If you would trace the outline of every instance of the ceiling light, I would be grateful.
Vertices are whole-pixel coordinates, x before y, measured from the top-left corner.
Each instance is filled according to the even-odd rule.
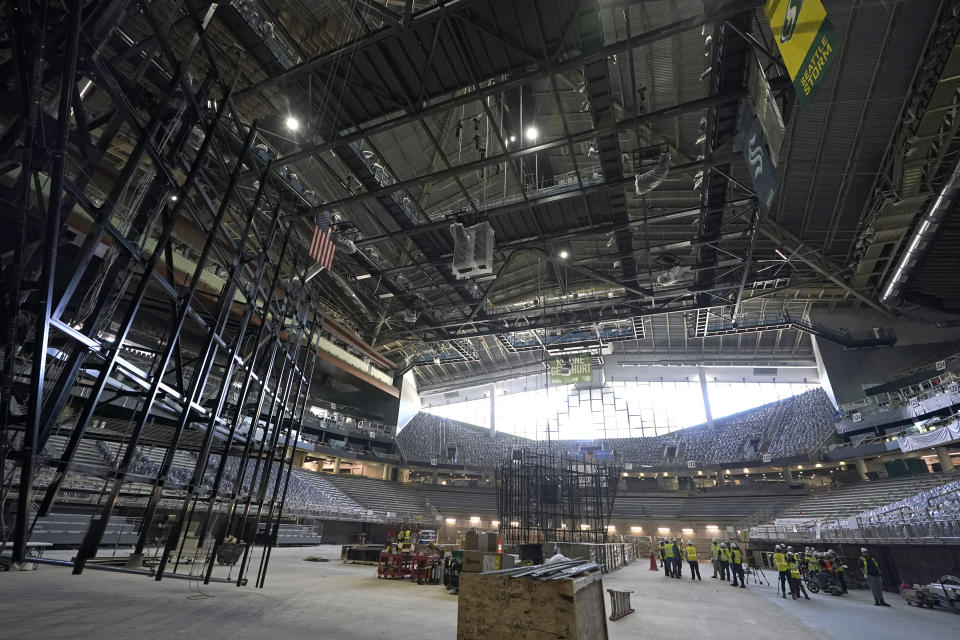
[[[174,194],[170,196],[170,200],[174,202],[175,202],[178,200],[178,196],[175,194]]]
[[[660,533],[666,533],[670,532],[670,528],[666,527],[660,527],[656,530]]]
[[[569,252],[566,250],[561,250],[558,255],[562,259],[567,259],[569,256]]]
[[[516,140],[516,136],[514,135],[510,135],[509,140],[511,142],[515,142]]]
[[[296,131],[299,127],[299,123],[298,119],[292,116],[288,116],[285,121],[285,125],[288,130],[292,131]]]
[[[368,273],[364,273],[366,274],[360,274],[356,276],[355,275],[355,280],[361,280],[370,278],[372,275]]]
[[[494,520],[490,522],[492,527],[497,527],[500,525],[500,521],[496,520]]]
[[[470,522],[473,523],[479,523],[480,521],[480,517],[476,516],[471,516],[470,518]]]
[[[531,141],[535,141],[538,137],[539,133],[536,127],[530,126],[526,131],[526,135],[527,139]]]

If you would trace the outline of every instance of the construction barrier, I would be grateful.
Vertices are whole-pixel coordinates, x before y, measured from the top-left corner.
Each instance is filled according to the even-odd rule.
[[[611,614],[608,618],[612,621],[617,620],[635,611],[630,605],[630,594],[634,592],[630,590],[617,590],[608,588],[607,590],[610,595],[611,603]]]

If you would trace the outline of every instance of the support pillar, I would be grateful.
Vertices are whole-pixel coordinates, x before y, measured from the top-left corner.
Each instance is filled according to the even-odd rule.
[[[384,464],[383,466],[382,475],[382,479],[385,480],[389,480],[389,475],[390,465]]]
[[[784,480],[787,486],[790,486],[793,482],[793,477],[792,473],[788,467],[784,467],[783,472]]]
[[[438,485],[439,483],[438,471],[436,470],[435,469],[432,473],[431,482],[433,485]]]
[[[856,469],[858,473],[860,480],[864,481],[868,480],[867,473],[867,468],[864,459],[857,459],[855,462]]]
[[[941,468],[941,472],[945,473],[954,470],[954,465],[946,448],[939,447],[935,449]]]
[[[339,474],[340,470],[340,464],[341,460],[338,456],[334,458],[333,473],[335,474]]]
[[[715,427],[711,409],[705,375],[702,367],[698,365],[697,370],[702,394],[702,398],[708,429],[714,429]]]
[[[496,414],[495,405],[496,383],[489,384],[489,391],[490,405],[489,409],[490,421],[489,419],[490,427],[490,437],[493,438],[496,434],[496,420],[495,418]]]

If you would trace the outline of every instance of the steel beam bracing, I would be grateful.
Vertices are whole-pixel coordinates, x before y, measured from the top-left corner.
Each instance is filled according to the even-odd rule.
[[[175,567],[191,554],[207,565],[206,582],[226,581],[215,573],[217,548],[234,533],[249,552],[258,541],[248,513],[265,522],[273,542],[283,514],[292,458],[287,455],[299,436],[315,370],[322,310],[310,291],[292,282],[302,259],[286,198],[271,166],[253,157],[260,130],[236,113],[231,96],[233,80],[221,77],[207,37],[216,4],[199,13],[188,4],[160,17],[159,5],[124,1],[94,3],[17,3],[9,16],[16,55],[4,62],[3,79],[18,111],[0,133],[14,164],[5,166],[0,195],[14,203],[21,220],[11,269],[22,286],[13,297],[19,319],[34,329],[24,337],[5,328],[2,455],[19,465],[19,474],[4,473],[5,508],[12,504],[2,546],[12,538],[13,560],[23,562],[33,527],[74,491],[72,482],[103,482],[77,557],[67,563],[80,574],[103,545],[112,514],[137,517],[140,529],[135,556],[157,543],[163,552],[156,568],[129,571],[158,578],[182,576]],[[114,442],[115,460],[92,461],[83,448]],[[166,27],[180,16],[188,26],[183,46],[173,46]],[[121,436],[95,437],[106,421],[126,420]],[[196,552],[183,547],[196,516],[203,525]],[[199,443],[189,471],[180,458],[186,438]],[[142,442],[163,447],[161,462],[146,462]],[[270,552],[263,552],[256,583],[264,585]],[[27,399],[25,413],[11,412],[13,396]],[[226,478],[238,454],[241,459],[239,476]],[[135,44],[124,37],[135,30],[144,40]],[[254,478],[245,486],[247,467],[254,467]],[[246,584],[245,568],[235,583]],[[253,425],[242,435],[245,417]]]

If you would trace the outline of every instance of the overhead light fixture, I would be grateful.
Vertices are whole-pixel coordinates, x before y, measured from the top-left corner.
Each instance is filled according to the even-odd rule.
[[[175,194],[174,194],[170,196],[170,200],[174,202],[175,202],[178,200],[178,196]]]
[[[492,521],[491,522],[491,526],[494,527],[499,527],[500,523],[500,521],[494,520]]]
[[[716,525],[707,525],[706,527],[707,531],[709,531],[714,532],[719,530],[719,527]]]
[[[456,523],[456,519],[454,518],[447,518],[446,521],[447,524],[451,524],[451,525]]]
[[[569,256],[569,252],[566,250],[561,250],[558,255],[562,259],[567,259]]]
[[[481,519],[480,518],[479,516],[471,516],[470,518],[470,522],[473,523],[479,523]]]
[[[288,130],[293,131],[298,131],[300,124],[298,119],[293,116],[288,116],[285,121],[285,125]]]
[[[670,528],[668,527],[660,527],[656,530],[660,533],[668,533],[670,532]]]
[[[823,465],[820,463],[816,463],[815,466],[817,468],[822,468]]]
[[[694,530],[690,528],[684,528],[680,531],[685,534],[693,534],[694,532]]]
[[[509,137],[509,141],[511,142],[515,142],[516,140],[516,136],[514,135],[510,135]]]
[[[631,531],[636,532],[642,532],[643,530],[644,529],[640,526],[631,526],[630,529]]]
[[[359,274],[355,276],[355,280],[362,280],[367,279],[372,277],[372,274],[366,273],[364,274]]]
[[[536,127],[530,126],[526,131],[526,135],[527,139],[531,141],[535,141],[538,137],[539,133]]]

